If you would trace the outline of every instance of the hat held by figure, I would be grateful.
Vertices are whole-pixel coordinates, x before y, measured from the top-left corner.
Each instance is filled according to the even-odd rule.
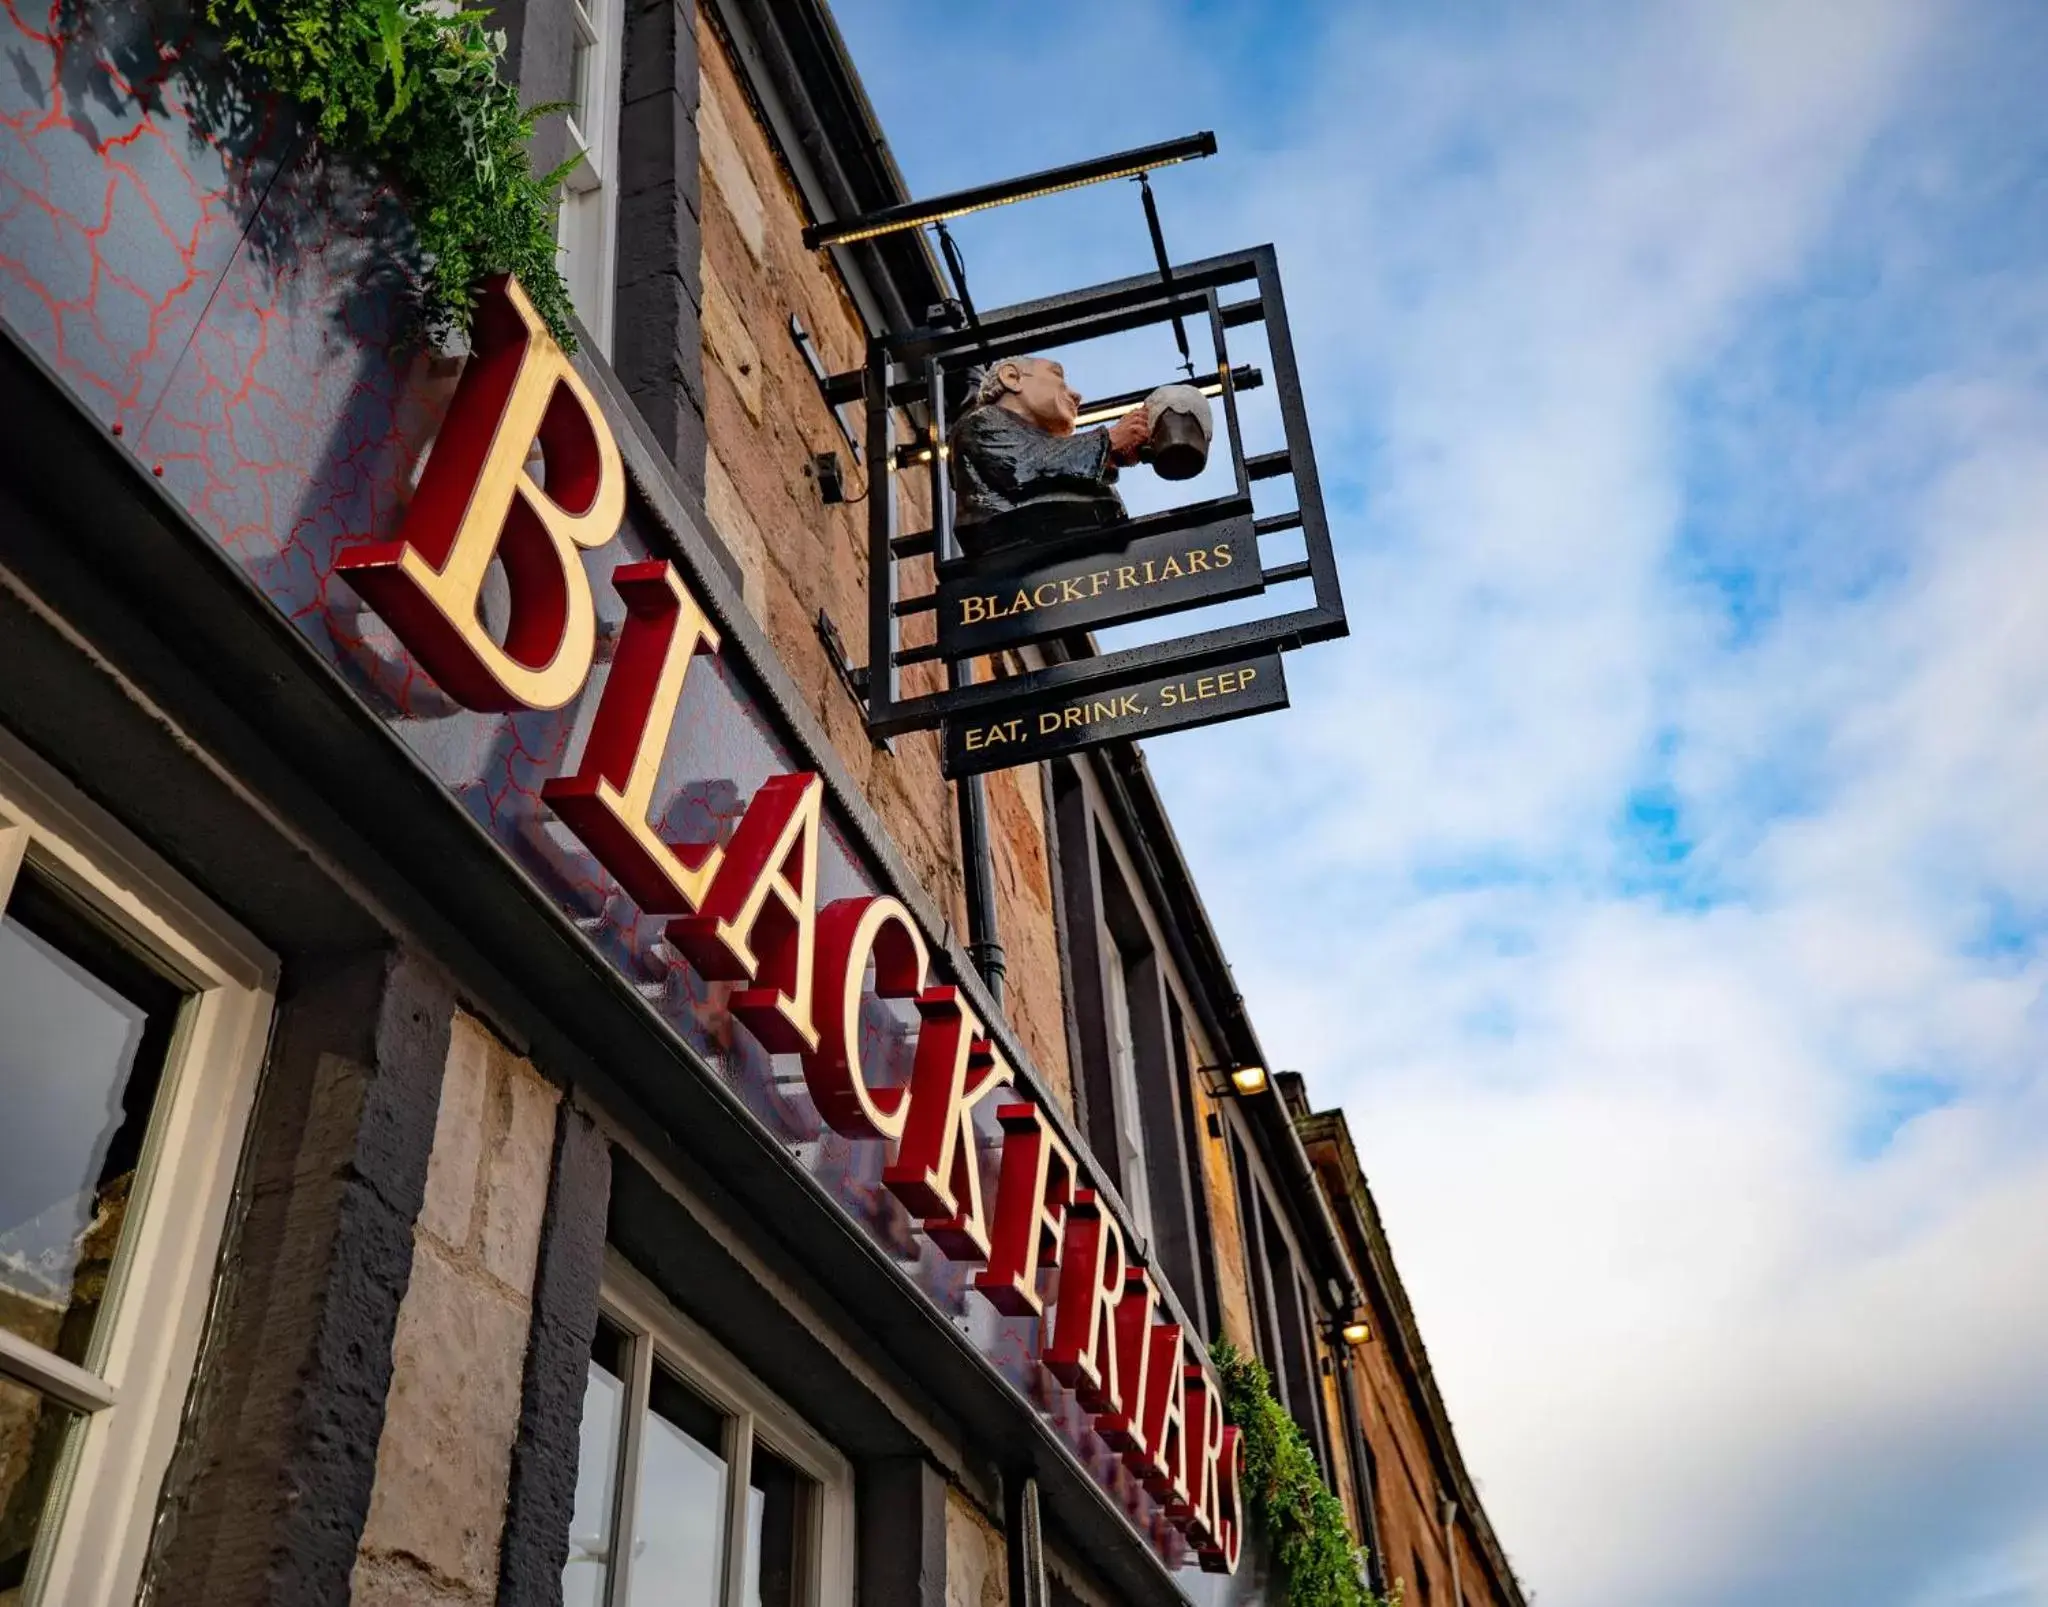
[[[1213,419],[1209,399],[1193,385],[1175,384],[1154,389],[1144,404],[1151,425],[1147,455],[1155,472],[1164,480],[1179,481],[1197,477],[1206,465],[1213,436]]]

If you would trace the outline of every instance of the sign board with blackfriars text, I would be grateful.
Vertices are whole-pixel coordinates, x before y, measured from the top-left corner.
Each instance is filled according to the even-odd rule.
[[[953,778],[1036,762],[1106,744],[1203,726],[1289,706],[1281,655],[1276,652],[1198,670],[1147,678],[1122,687],[1046,693],[1027,706],[976,717],[950,717],[943,726],[942,764],[946,775]]]
[[[938,645],[945,658],[978,655],[1070,633],[1138,621],[1189,608],[1258,594],[1265,588],[1253,519],[1248,515],[1150,534],[1135,526],[1127,539],[1106,547],[1098,542],[1051,557],[1024,555],[1008,566],[994,558],[960,562],[955,573],[942,572],[937,589]]]

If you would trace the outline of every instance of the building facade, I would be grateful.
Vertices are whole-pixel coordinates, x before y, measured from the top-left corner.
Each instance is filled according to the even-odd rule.
[[[0,1604],[476,1604],[1215,1603],[1283,1600],[1209,1354],[1219,1340],[1262,1359],[1384,1590],[1429,1606],[1522,1600],[1464,1470],[1341,1116],[1321,1115],[1266,1060],[1139,750],[1127,742],[986,776],[977,855],[931,731],[874,740],[835,642],[869,611],[868,461],[820,376],[861,370],[876,334],[915,327],[950,289],[918,234],[807,251],[803,228],[907,198],[828,11],[806,0],[500,0],[506,67],[528,100],[568,104],[538,135],[540,166],[580,151],[560,221],[582,350],[565,358],[512,282],[489,287],[466,359],[408,338],[406,216],[387,189],[323,151],[295,110],[223,60],[185,8],[127,0],[57,0],[0,17],[0,387],[0,1091]],[[996,676],[1057,660],[1055,642],[994,657]],[[944,684],[929,662],[904,670],[910,692]]]

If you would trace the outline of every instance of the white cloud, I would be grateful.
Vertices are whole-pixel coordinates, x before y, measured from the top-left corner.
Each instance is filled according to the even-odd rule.
[[[1298,323],[1310,326],[1323,457],[1371,446],[1370,510],[1345,568],[1355,640],[1295,662],[1296,713],[1155,753],[1271,1049],[1350,1110],[1464,1442],[1500,1532],[1544,1596],[1581,1603],[1918,1600],[1923,1582],[2048,1511],[2048,1022],[2040,958],[1973,948],[1987,893],[2048,906],[2048,833],[2032,803],[2048,780],[2048,451],[2040,401],[2003,375],[1937,376],[1875,411],[1865,442],[1814,426],[1789,464],[1765,434],[1745,464],[1870,512],[1866,549],[1803,551],[1778,615],[1738,646],[1678,562],[1689,489],[1687,391],[1808,264],[1902,95],[1934,14],[1902,5],[1645,7],[1596,37],[1528,11],[1498,38],[1360,39],[1309,143],[1276,154],[1253,210],[1279,234]],[[1663,771],[1720,904],[1708,910],[1616,891],[1614,832],[1633,786]],[[1904,506],[1863,509],[1858,491],[1889,451],[1936,467]],[[1942,1101],[1877,1150],[1902,1078]],[[1242,776],[1262,775],[1281,818],[1243,807]]]
[[[1053,9],[1003,18],[1010,83],[1060,81],[1057,147],[1020,162],[1008,129],[939,152],[927,182],[900,127],[913,93],[879,98],[923,190],[1179,131],[1221,113],[1225,158],[1160,184],[1183,253],[1277,241],[1326,481],[1334,494],[1354,636],[1292,659],[1293,712],[1155,744],[1149,752],[1270,1052],[1349,1112],[1469,1461],[1502,1539],[1543,1599],[1586,1607],[1777,1600],[1823,1607],[2024,1607],[2048,1602],[2048,959],[2031,935],[2048,917],[2048,294],[2039,259],[1955,246],[1932,220],[1970,186],[2004,182],[2024,213],[2040,141],[1996,162],[1948,138],[2031,31],[2026,11],[1903,0],[1668,0],[1654,4],[1288,9],[1305,40],[1252,53],[1231,9],[1138,5]],[[1069,216],[996,216],[969,247],[993,284],[1035,250],[1034,289],[1070,270],[1133,272],[1121,195]],[[1919,287],[1918,363],[1878,362],[1855,301]],[[1682,863],[1640,861],[1622,828],[1632,791],[1649,783],[1675,808]],[[1766,606],[1737,633],[1700,565],[1756,572]],[[986,34],[944,35],[942,57],[902,55],[922,86],[996,55]],[[1860,277],[1835,318],[1806,278],[1848,240]]]

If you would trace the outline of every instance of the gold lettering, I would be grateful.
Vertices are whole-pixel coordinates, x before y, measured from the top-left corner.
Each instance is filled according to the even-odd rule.
[[[985,596],[969,596],[961,600],[961,613],[960,624],[967,625],[980,622],[989,618],[994,598]]]
[[[1171,708],[1177,706],[1182,700],[1180,694],[1180,686],[1173,684],[1162,686],[1160,694],[1162,707]]]
[[[1184,573],[1177,558],[1169,557],[1160,571],[1160,581],[1182,578]]]
[[[1143,706],[1139,704],[1135,693],[1125,693],[1119,700],[1119,715],[1132,717],[1141,716],[1145,713]]]
[[[1240,688],[1248,688],[1257,677],[1257,670],[1253,667],[1246,667],[1240,671]]]
[[[1156,583],[1155,568],[1155,561],[1147,559],[1144,565],[1144,584],[1148,586]]]
[[[1035,607],[1041,609],[1054,606],[1060,599],[1058,582],[1047,582],[1039,585],[1033,592],[1033,602]],[[1049,592],[1053,594],[1049,599],[1045,594]]]
[[[1061,591],[1061,601],[1065,603],[1077,603],[1085,600],[1086,594],[1082,592],[1080,579],[1075,578],[1065,578],[1060,581]]]
[[[1188,574],[1206,573],[1209,568],[1209,552],[1197,549],[1185,554]]]
[[[1215,696],[1215,682],[1213,677],[1202,677],[1197,682],[1197,700],[1206,700]]]
[[[1089,578],[1091,585],[1090,597],[1100,596],[1106,584],[1111,577],[1111,572],[1106,570],[1092,572]]]
[[[823,783],[815,774],[799,773],[770,778],[754,795],[726,850],[720,869],[697,914],[670,921],[665,933],[706,979],[750,982],[730,999],[731,1011],[771,1053],[813,1053],[820,1036],[812,1014]]]
[[[1233,551],[1229,542],[1218,543],[1211,551],[1218,568],[1229,568],[1234,561]]]
[[[1041,711],[1038,717],[1038,729],[1041,736],[1051,735],[1060,730],[1062,724],[1061,713],[1055,710]]]
[[[1020,589],[1017,594],[1009,610],[1010,615],[1030,611],[1035,611],[1035,605],[1029,593]]]
[[[625,482],[616,442],[595,400],[514,279],[502,276],[487,283],[475,315],[475,346],[397,539],[342,554],[336,570],[382,617],[445,692],[468,709],[495,711],[558,709],[576,697],[590,675],[595,653],[595,606],[580,551],[603,546],[615,536],[625,506]],[[510,588],[511,618],[502,646],[482,623],[481,596],[494,559],[499,560]],[[541,446],[548,485],[543,489],[525,465],[536,439]]]
[[[628,611],[576,774],[546,780],[541,797],[571,827],[645,913],[667,915],[697,911],[719,870],[724,851],[717,844],[675,845],[662,839],[651,823],[654,795],[690,664],[698,650],[716,654],[720,636],[671,565],[655,560],[619,566],[611,580]]]
[[[1139,583],[1137,579],[1137,570],[1135,566],[1125,565],[1117,569],[1117,582],[1119,590],[1135,588]]]

